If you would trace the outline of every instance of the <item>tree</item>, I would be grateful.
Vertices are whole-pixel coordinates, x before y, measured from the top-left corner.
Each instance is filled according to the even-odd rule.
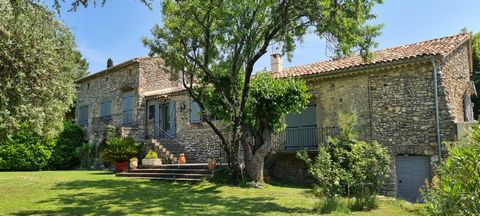
[[[107,68],[109,68],[113,66],[113,60],[110,58],[108,58],[107,63]]]
[[[53,137],[61,130],[63,123],[63,116],[72,103],[74,95],[73,82],[79,72],[79,57],[73,37],[69,29],[56,19],[54,14],[42,5],[25,0],[14,1],[0,0],[0,124],[0,142],[6,139],[19,129],[22,124],[27,124],[35,134]]]
[[[219,138],[228,160],[229,166],[235,173],[239,173],[237,155],[241,139],[250,131],[259,131],[259,125],[252,125],[256,128],[247,128],[248,124],[243,124],[249,114],[256,111],[248,109],[254,64],[267,52],[268,47],[275,43],[290,58],[295,47],[295,42],[301,41],[303,36],[311,30],[328,41],[337,56],[352,54],[356,50],[366,59],[369,55],[368,49],[376,44],[373,39],[379,34],[380,26],[368,26],[365,22],[375,17],[371,12],[372,7],[382,0],[348,1],[318,0],[301,0],[297,1],[285,0],[276,1],[270,0],[261,1],[253,0],[210,1],[192,0],[185,1],[165,0],[162,4],[163,26],[156,25],[152,30],[153,39],[144,39],[144,43],[151,49],[151,54],[159,54],[171,69],[172,75],[180,77],[191,98],[196,101],[204,114],[211,113],[212,110],[222,109],[227,111],[223,119],[227,125],[227,130],[221,130],[207,118],[203,118]],[[221,103],[207,103],[208,88],[212,88]],[[254,175],[252,180],[259,180],[258,175]]]
[[[475,84],[477,91],[480,90],[480,31],[472,36],[472,53],[473,71],[472,78]],[[474,114],[477,119],[480,114],[480,95],[477,95],[474,99]]]

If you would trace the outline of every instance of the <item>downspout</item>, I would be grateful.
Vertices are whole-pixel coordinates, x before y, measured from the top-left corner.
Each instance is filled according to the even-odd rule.
[[[437,67],[437,66],[435,62],[435,57],[432,57],[431,61],[433,66],[434,89],[435,106],[435,110],[436,130],[436,138],[438,147],[438,151],[439,163],[442,159],[442,155],[440,129],[440,125],[439,106],[438,85],[438,77],[437,72],[438,74]]]

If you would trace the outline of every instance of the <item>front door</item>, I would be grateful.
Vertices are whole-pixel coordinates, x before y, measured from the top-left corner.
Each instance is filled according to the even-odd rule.
[[[430,179],[430,156],[400,156],[402,155],[396,157],[396,168],[398,197],[407,200],[411,202],[415,202],[419,201],[420,195],[419,189],[424,185],[426,179]]]
[[[158,127],[160,131],[159,134],[161,138],[170,138],[175,137],[175,101],[171,100],[170,102],[166,103],[159,104],[159,108]]]

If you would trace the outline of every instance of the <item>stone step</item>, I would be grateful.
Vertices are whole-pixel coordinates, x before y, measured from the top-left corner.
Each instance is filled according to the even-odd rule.
[[[130,173],[117,173],[116,176],[119,177],[144,177],[157,178],[155,177],[162,178],[180,178],[197,179],[208,178],[212,177],[212,174],[208,174],[188,173],[134,173],[128,172]]]
[[[154,168],[152,169],[134,169],[129,171],[129,173],[193,173],[210,174],[212,173],[211,170],[205,169],[186,169],[168,168],[160,168],[156,169]]]
[[[203,180],[204,179],[200,179],[184,178],[178,178],[160,177],[135,177],[133,178],[144,179],[154,180],[165,181],[171,181],[188,182],[199,182]]]

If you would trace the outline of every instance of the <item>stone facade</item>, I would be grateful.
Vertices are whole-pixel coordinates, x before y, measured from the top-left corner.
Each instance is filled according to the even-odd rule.
[[[137,137],[144,134],[137,131],[144,126],[145,113],[144,98],[143,92],[153,90],[151,89],[165,88],[178,85],[177,82],[173,82],[169,80],[169,74],[159,67],[163,65],[163,61],[157,57],[142,57],[127,61],[81,79],[77,81],[77,122],[79,121],[80,107],[84,106],[88,106],[88,124],[83,125],[86,131],[87,138],[90,142],[98,144],[103,138],[106,125],[110,124],[115,126],[125,135],[132,135]],[[126,94],[133,94],[133,120],[131,125],[123,126],[123,96]],[[108,117],[100,117],[101,101],[111,101],[111,115]]]
[[[304,77],[314,97],[311,102],[315,104],[316,128],[330,128],[338,126],[338,112],[356,112],[358,119],[358,127],[361,139],[368,141],[375,140],[388,147],[392,160],[390,177],[385,190],[386,194],[395,196],[397,191],[395,159],[401,155],[420,155],[429,157],[433,169],[439,160],[436,128],[435,85],[433,59],[438,73],[438,97],[441,141],[452,141],[457,139],[457,123],[465,122],[465,97],[473,93],[469,79],[471,71],[468,44],[464,42],[444,57],[432,56],[400,60],[362,69],[346,70],[333,73],[318,74]],[[112,124],[120,129],[123,135],[132,136],[140,140],[157,138],[160,121],[168,122],[169,138],[180,144],[191,161],[205,162],[211,158],[222,161],[225,154],[220,147],[219,139],[205,122],[191,123],[190,97],[176,82],[170,80],[170,75],[160,58],[138,58],[118,65],[78,81],[77,114],[80,106],[88,105],[88,123],[85,127],[89,140],[97,144],[101,140],[107,124]],[[268,157],[265,166],[270,176],[302,184],[308,183],[305,164],[294,156],[294,152],[278,152]],[[127,93],[134,93],[133,123],[127,127],[123,125],[123,96]],[[110,118],[100,118],[100,103],[106,100],[112,101]],[[170,119],[157,117],[162,110]],[[222,121],[215,121],[218,127],[223,128]],[[167,107],[176,109],[167,111]]]
[[[433,169],[438,163],[438,143],[436,137],[436,118],[433,73],[434,69],[430,57],[425,59],[374,69],[343,73],[343,75],[327,76],[319,76],[306,79],[315,96],[317,127],[326,127],[337,126],[337,112],[356,112],[358,119],[358,127],[362,138],[368,141],[375,140],[388,147],[391,155],[392,163],[390,177],[386,187],[386,194],[391,195],[396,195],[396,177],[395,156],[400,155],[419,155],[430,156],[431,165]],[[464,44],[458,48],[445,59],[435,59],[438,70],[440,131],[442,141],[453,141],[457,139],[457,124],[466,121],[464,114],[464,96],[472,93],[469,77],[470,77],[468,46]],[[290,155],[276,156],[277,161],[269,162],[269,167],[275,177],[290,179],[292,175],[299,179],[304,175],[305,165]],[[301,183],[306,181],[301,179],[294,182]]]

